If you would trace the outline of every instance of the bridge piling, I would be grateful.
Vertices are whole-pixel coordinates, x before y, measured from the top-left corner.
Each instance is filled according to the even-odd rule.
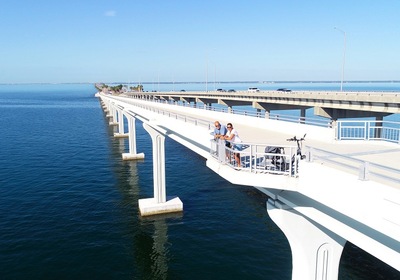
[[[122,110],[117,108],[117,117],[118,121],[117,122],[118,128],[118,132],[114,133],[114,137],[117,138],[125,138],[129,137],[129,134],[125,133],[124,128],[124,115]]]
[[[153,160],[153,182],[154,196],[153,198],[141,199],[139,201],[139,210],[142,216],[147,216],[151,215],[160,214],[183,211],[183,204],[179,198],[180,197],[169,197],[169,200],[167,200],[166,192],[165,175],[165,136],[155,129],[149,125],[144,123],[143,126],[150,135],[152,140]]]
[[[110,125],[118,125],[117,120],[117,111],[115,106],[110,106],[109,124]]]
[[[127,153],[123,153],[122,155],[122,159],[125,160],[130,160],[141,159],[145,158],[144,153],[137,153],[136,142],[136,134],[135,123],[135,119],[133,116],[129,116],[131,117],[128,117],[128,130],[129,152]]]
[[[271,218],[280,228],[284,233],[288,240],[292,251],[292,280],[314,279],[319,280],[334,280],[338,279],[340,259],[346,240],[317,224],[312,222],[296,211],[285,204],[269,199],[267,202],[267,207],[268,213]]]

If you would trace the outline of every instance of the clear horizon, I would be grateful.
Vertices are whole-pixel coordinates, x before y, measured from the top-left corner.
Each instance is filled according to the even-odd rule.
[[[340,84],[341,81],[258,81],[254,81],[248,80],[250,81],[208,81],[208,83],[211,85],[215,83],[221,84],[250,83],[278,84],[283,83],[336,83]],[[44,82],[34,82],[28,83],[30,82],[24,83],[25,82],[17,83],[0,83],[0,85],[18,85],[41,84],[102,84],[100,83],[109,84],[139,84],[140,82],[130,81],[131,82],[125,81],[110,81],[106,82],[62,82],[58,83]],[[185,81],[167,82],[169,81],[151,82],[145,81],[140,83],[143,84],[206,84],[207,82],[204,81]],[[400,83],[400,80],[367,80],[363,81],[344,81],[343,84],[350,83]]]
[[[149,83],[175,81],[185,82],[213,80],[230,81],[398,81],[400,77],[400,28],[397,15],[400,8],[400,1],[390,0],[379,2],[368,0],[360,2],[343,0],[322,2],[289,0],[274,2],[261,0],[241,1],[169,1],[155,0],[150,2],[142,1],[59,1],[41,0],[35,2],[23,0],[3,2],[0,14],[0,34],[3,39],[0,49],[0,84],[33,83],[91,83],[103,81],[145,81]]]

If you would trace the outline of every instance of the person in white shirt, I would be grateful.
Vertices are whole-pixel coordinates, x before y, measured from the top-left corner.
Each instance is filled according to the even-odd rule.
[[[233,144],[232,145],[233,150],[238,151],[240,151],[242,148],[242,142],[236,129],[234,129],[232,123],[228,123],[227,126],[228,133],[224,136],[224,139],[229,141]],[[234,153],[235,160],[237,164],[238,167],[240,167],[240,153]]]

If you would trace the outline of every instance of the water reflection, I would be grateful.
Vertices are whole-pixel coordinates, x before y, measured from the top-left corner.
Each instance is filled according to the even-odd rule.
[[[168,219],[181,219],[184,215],[181,213],[169,213],[167,214],[159,215],[148,217],[141,218],[141,224],[145,226],[146,225],[152,225],[153,229],[151,250],[149,252],[149,256],[150,264],[149,262],[150,274],[148,277],[150,279],[167,279],[168,273],[168,266],[170,262],[171,258],[170,252],[169,250],[170,244],[168,241]]]

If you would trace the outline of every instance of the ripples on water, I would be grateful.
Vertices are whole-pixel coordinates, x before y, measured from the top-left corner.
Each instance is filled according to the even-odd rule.
[[[146,154],[146,160],[127,162],[121,161],[121,153],[127,151],[127,140],[112,138],[113,130],[108,125],[91,85],[59,85],[51,86],[0,87],[1,150],[0,159],[0,229],[0,279],[291,279],[291,255],[289,245],[283,234],[268,217],[265,207],[266,196],[252,188],[229,184],[207,168],[203,159],[170,139],[166,139],[167,195],[178,195],[184,203],[184,213],[142,218],[138,215],[138,199],[153,196],[151,142],[141,123],[137,122],[138,151]],[[347,245],[342,256],[340,279],[394,279],[398,273],[357,248]]]

